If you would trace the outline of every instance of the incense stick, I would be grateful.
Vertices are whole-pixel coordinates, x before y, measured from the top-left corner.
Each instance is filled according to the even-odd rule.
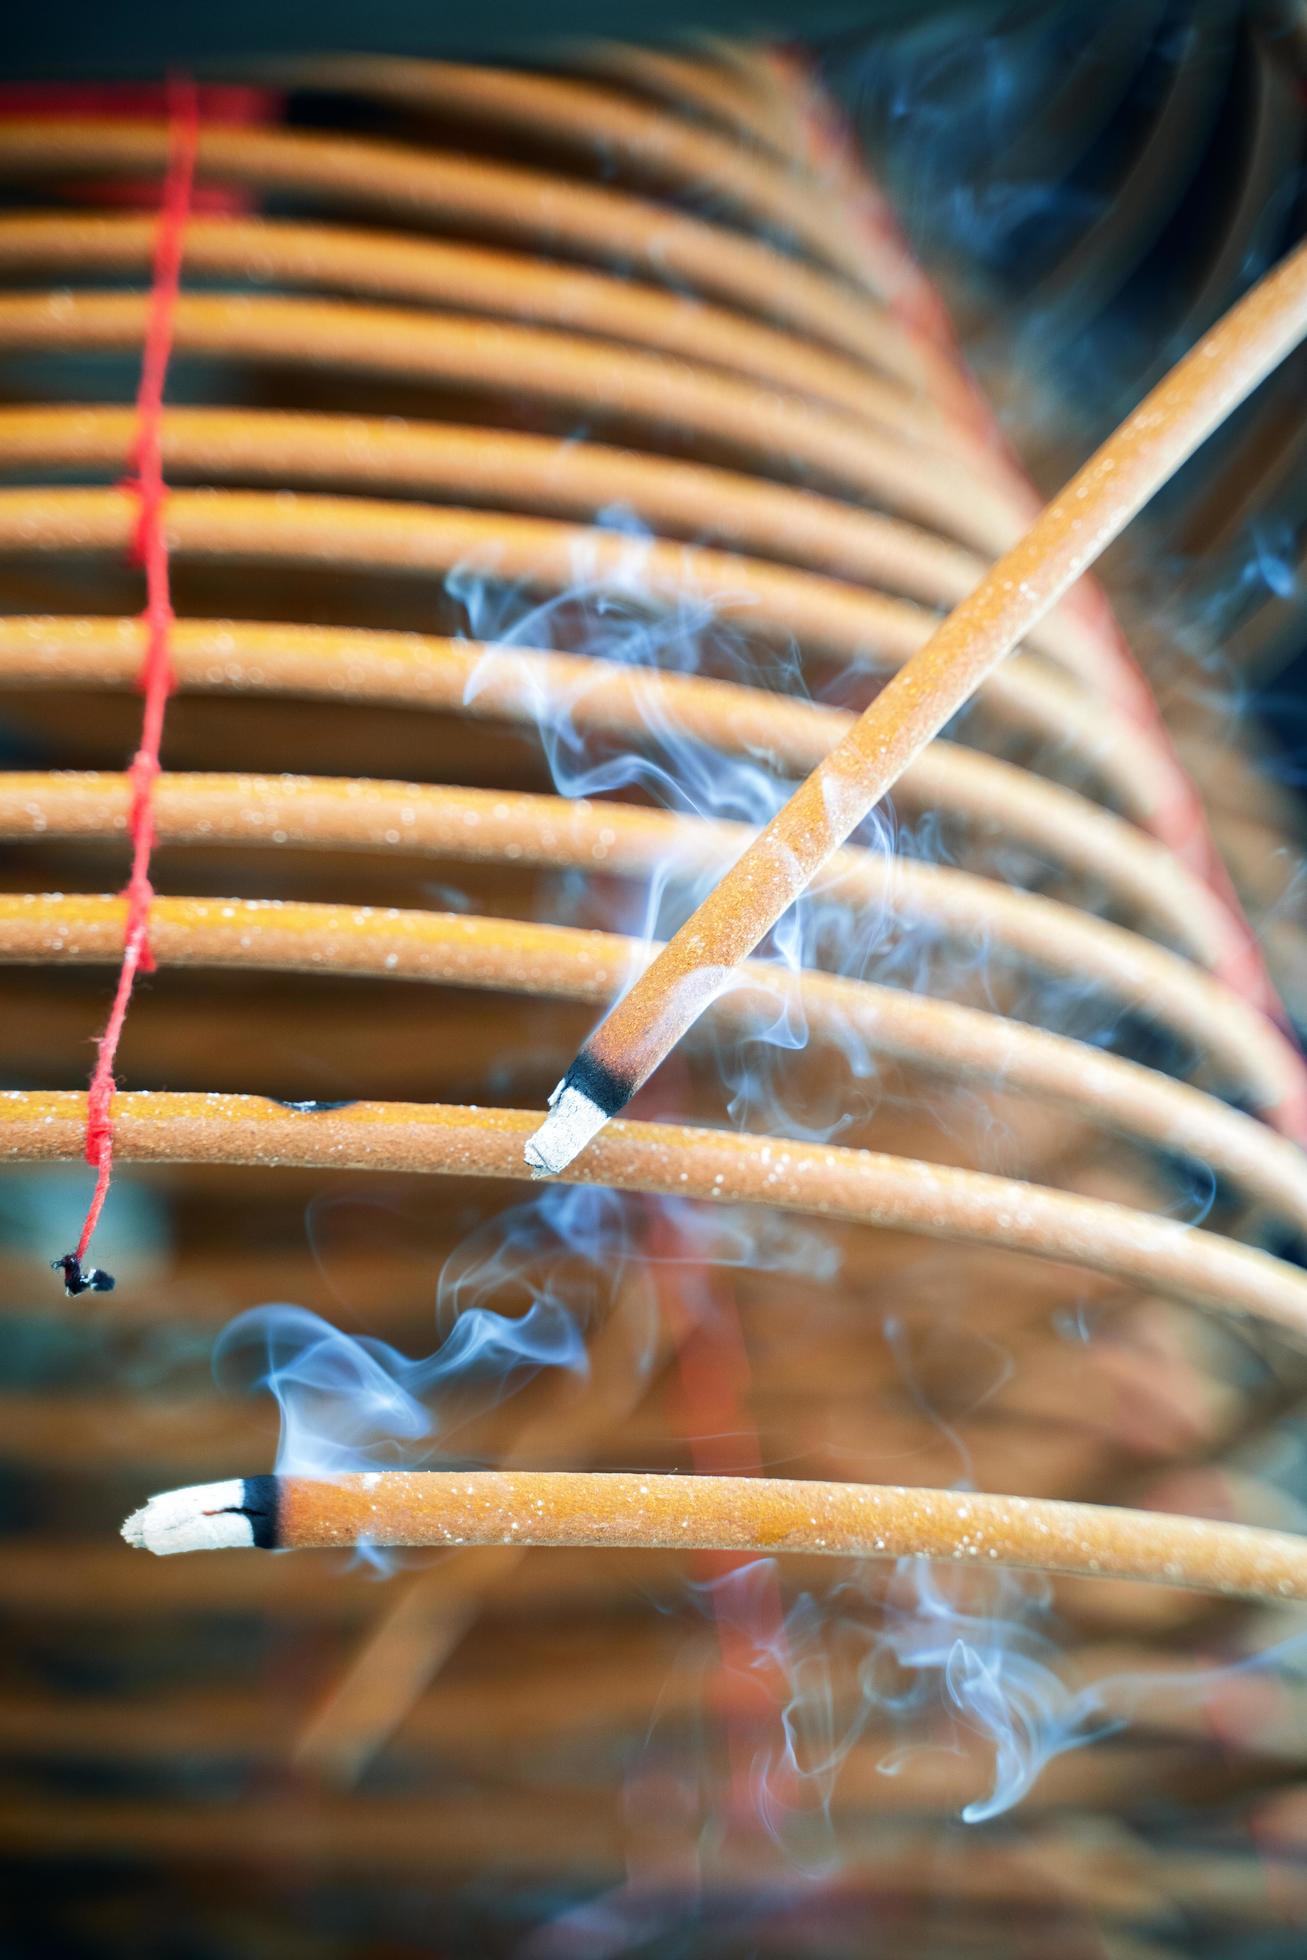
[[[855,359],[744,314],[623,276],[476,243],[281,219],[199,218],[188,231],[188,256],[196,269],[247,278],[252,265],[274,287],[304,286],[410,303],[431,303],[558,326],[668,353],[827,404],[907,436],[966,437],[967,423],[947,417],[911,384],[861,365]],[[147,224],[132,213],[0,213],[0,264],[8,269],[99,270],[133,268],[149,255]]]
[[[842,843],[1028,629],[1093,561],[1173,472],[1307,333],[1307,247],[1301,247],[1246,296],[1153,391],[904,668],[794,795],[593,1034],[553,1093],[548,1114],[526,1148],[527,1163],[537,1175],[554,1175],[566,1167],[629,1100]]]
[[[956,400],[957,375],[902,322],[878,307],[870,295],[757,239],[626,192],[490,159],[296,129],[226,128],[210,123],[203,132],[198,159],[201,174],[305,198],[342,200],[352,209],[378,210],[431,226],[432,220],[490,229],[497,236],[620,265],[625,276],[632,268],[789,327],[918,389],[924,384]],[[0,127],[0,167],[6,176],[60,176],[89,169],[126,173],[161,167],[167,147],[167,129],[159,122],[52,117],[27,120],[14,115]]]
[[[703,821],[617,803],[359,779],[164,774],[157,785],[156,814],[159,839],[172,843],[385,851],[470,862],[573,868],[611,876],[692,875],[726,867],[749,840],[744,824]],[[1279,1129],[1300,1136],[1307,1122],[1301,1059],[1278,1028],[1239,994],[1165,948],[1067,905],[950,868],[848,847],[834,857],[820,889],[840,904],[888,907],[894,917],[926,922],[964,944],[975,937],[1042,970],[1098,986],[1187,1039]],[[127,792],[122,776],[66,772],[53,774],[0,773],[0,836],[114,838],[126,826]]]
[[[714,1016],[731,1029],[797,1011],[826,1053],[850,1044],[1043,1098],[1162,1150],[1205,1162],[1307,1233],[1307,1159],[1296,1145],[1207,1093],[1095,1047],[966,1005],[867,982],[746,962],[739,986],[717,1003]],[[150,938],[156,963],[374,976],[606,1004],[655,949],[616,934],[477,916],[310,903],[169,897],[154,900]],[[96,962],[116,957],[122,930],[123,901],[86,895],[0,895],[0,961]]]
[[[570,415],[592,413],[600,400],[621,423],[664,429],[669,423],[703,441],[749,455],[764,472],[774,471],[778,454],[809,470],[815,478],[991,556],[1018,537],[1025,512],[1004,485],[987,479],[971,459],[937,446],[917,445],[828,409],[683,360],[673,364],[635,348],[603,346],[556,330],[328,299],[258,295],[191,294],[180,304],[175,327],[179,352],[400,376],[406,385],[475,386],[520,401],[525,394]],[[0,348],[111,349],[132,344],[140,334],[141,301],[133,294],[74,293],[53,310],[45,296],[0,295]]]
[[[569,1180],[725,1205],[740,1203],[1027,1253],[1100,1272],[1164,1295],[1276,1325],[1299,1341],[1307,1340],[1307,1276],[1284,1260],[1209,1232],[1106,1202],[992,1175],[845,1147],[805,1144],[682,1125],[625,1121],[609,1129],[585,1163],[568,1169]],[[524,1110],[366,1101],[299,1107],[239,1094],[129,1093],[115,1099],[115,1124],[121,1161],[293,1165],[471,1177],[528,1178],[523,1149],[534,1118]],[[77,1150],[86,1099],[71,1092],[0,1092],[0,1161],[65,1159]]]
[[[938,608],[964,599],[984,573],[987,560],[927,529],[821,492],[732,468],[600,443],[561,446],[553,435],[447,423],[402,423],[376,417],[258,409],[173,409],[163,419],[164,454],[171,469],[203,479],[273,480],[431,493],[590,520],[600,511],[626,504],[655,532],[755,555]],[[0,465],[6,469],[119,463],[130,426],[126,412],[113,407],[9,407],[0,412]],[[1114,687],[1114,661],[1106,637],[1063,604],[1032,630],[1028,644],[1101,693]],[[906,652],[923,643],[935,623],[934,613],[899,614],[900,636],[885,649]],[[953,452],[948,458],[952,481],[969,460]],[[373,341],[370,356],[380,369],[384,350]],[[530,378],[524,362],[516,375],[521,389]],[[865,662],[866,650],[855,641],[851,653]]]
[[[620,735],[636,747],[657,749],[659,730],[739,757],[765,754],[781,775],[805,776],[855,721],[850,712],[731,683],[542,649],[345,628],[192,620],[176,624],[171,641],[176,684],[187,691],[272,693],[411,706],[533,727],[557,714],[589,733]],[[1240,920],[1197,874],[1152,835],[1081,793],[986,753],[937,740],[906,769],[897,789],[904,808],[942,812],[1024,844],[1041,859],[1087,878],[1136,916],[1144,930],[1176,946],[1263,1007],[1269,992]],[[0,618],[0,685],[118,688],[132,677],[136,635],[131,622],[113,618]],[[1163,827],[1171,783],[1150,767],[1150,751],[1076,690],[1059,692],[1059,751],[1099,774],[1123,798],[1133,783],[1143,825]],[[6,513],[0,492],[0,533]]]
[[[922,1488],[807,1482],[767,1478],[676,1476],[635,1473],[499,1471],[392,1471],[347,1475],[331,1481],[280,1475],[234,1480],[162,1493],[129,1518],[122,1529],[129,1543],[162,1555],[202,1550],[497,1544],[667,1549],[727,1549],[754,1553],[979,1561],[1054,1573],[1130,1579],[1252,1599],[1307,1599],[1307,1538],[1253,1527],[1091,1505]]]

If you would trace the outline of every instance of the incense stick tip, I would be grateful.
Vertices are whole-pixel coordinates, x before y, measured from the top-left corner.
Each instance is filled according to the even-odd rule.
[[[250,1548],[256,1541],[250,1517],[242,1511],[245,1489],[244,1480],[234,1479],[218,1483],[183,1488],[156,1495],[124,1522],[121,1533],[129,1544],[162,1556],[193,1551]]]
[[[557,1175],[567,1167],[599,1132],[607,1120],[607,1113],[583,1091],[566,1084],[556,1095],[544,1120],[523,1147],[525,1159],[535,1176]]]

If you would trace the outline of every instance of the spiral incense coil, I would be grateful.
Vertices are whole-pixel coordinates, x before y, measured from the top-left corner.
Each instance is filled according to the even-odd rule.
[[[1160,1898],[1258,1927],[1271,1910],[1233,1849],[1200,1858],[1151,1832],[1143,1797],[1238,1806],[1291,1760],[1291,1729],[1219,1671],[1257,1663],[1305,1592],[1299,1520],[1274,1471],[1304,1390],[1307,1072],[1288,1026],[1262,861],[1280,841],[1234,752],[1202,770],[1222,817],[1244,806],[1250,922],[1139,667],[1151,651],[1081,578],[938,735],[641,1096],[556,1183],[530,1183],[522,1148],[566,1063],[767,821],[1034,521],[1042,504],[960,360],[947,319],[823,92],[792,55],[594,48],[532,72],[374,57],[270,65],[243,123],[211,82],[194,92],[194,191],[170,232],[158,189],[177,185],[177,92],[29,94],[0,113],[0,703],[0,979],[14,1036],[0,1093],[0,1453],[23,1497],[0,1571],[0,1608],[60,1665],[0,1686],[0,1735],[16,1754],[0,1847],[43,1860],[79,1843],[203,1891],[205,1868],[285,1862],[408,1952],[400,1896],[414,1876],[442,1906],[472,1876],[553,1878],[559,1952],[586,1951],[571,1913],[605,1897],[637,1950],[635,1899],[739,1899],[786,1902],[801,1840],[832,1953],[859,1953],[893,1901],[913,1952],[998,1950],[1014,1909],[1132,1936]],[[1148,23],[1115,21],[1024,139],[1031,156],[1092,140]],[[1054,277],[1069,318],[1149,246],[1144,182]],[[1267,72],[1265,118],[1190,312],[1208,328],[1277,151],[1279,83]],[[276,1482],[286,1559],[141,1559],[116,1541],[122,1517],[152,1550],[165,1513],[211,1546],[275,1541],[247,1512]],[[936,1868],[934,1830],[1003,1787],[1030,1840]],[[379,1466],[297,1458],[301,1365],[311,1418],[400,1425]],[[272,1402],[214,1386],[209,1350],[240,1356],[244,1312],[279,1298],[256,1364],[287,1402],[275,1481]],[[1201,74],[1181,63],[1149,154],[1174,170],[1208,139]],[[107,1198],[62,1302],[42,1292],[91,1195],[98,1036]],[[323,1545],[440,1545],[380,1590]],[[1014,1657],[1057,1707],[1013,1772]],[[476,1905],[466,1947],[494,1952],[547,1922]],[[1265,1855],[1294,1899],[1301,1819],[1286,1800]],[[73,1760],[127,1771],[55,1804],[53,1778]],[[1040,1646],[1041,1573],[1057,1586],[1058,1652]],[[814,1937],[800,1905],[774,1936],[797,1953]]]

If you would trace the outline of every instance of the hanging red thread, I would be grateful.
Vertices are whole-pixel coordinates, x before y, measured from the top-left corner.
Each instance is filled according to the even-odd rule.
[[[172,621],[168,547],[163,517],[166,494],[162,463],[162,412],[187,222],[190,214],[199,125],[197,93],[188,77],[168,82],[169,151],[153,260],[150,299],[137,404],[137,425],[130,475],[123,484],[139,501],[130,556],[145,572],[146,604],[141,617],[146,642],[138,684],[144,696],[142,735],[130,769],[131,795],[129,826],[132,848],[123,955],[113,1003],[97,1048],[97,1059],[89,1087],[85,1156],[96,1172],[96,1183],[76,1251],[55,1261],[69,1293],[113,1288],[111,1275],[82,1266],[104,1205],[112,1176],[114,1064],[137,974],[154,969],[148,933],[153,892],[149,874],[155,835],[154,797],[167,699],[173,687],[170,651]]]

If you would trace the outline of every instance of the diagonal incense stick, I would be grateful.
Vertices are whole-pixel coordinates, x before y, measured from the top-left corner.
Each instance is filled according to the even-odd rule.
[[[1307,247],[1300,247],[1242,299],[1149,395],[890,682],[844,738],[815,769],[590,1037],[556,1089],[543,1123],[526,1145],[526,1161],[537,1175],[558,1174],[631,1098],[844,841],[996,666],[1223,420],[1307,334]]]
[[[741,969],[742,984],[718,1004],[719,1025],[736,1032],[782,1012],[802,1015],[812,1047],[830,1050],[846,1042],[1050,1101],[1132,1138],[1203,1162],[1307,1233],[1307,1158],[1292,1141],[1209,1093],[1109,1052],[969,1005],[821,972],[748,962]],[[348,974],[606,1004],[651,948],[613,934],[489,917],[283,901],[157,897],[151,909],[151,950],[158,965]],[[107,896],[0,894],[0,967],[9,961],[96,962],[116,956],[122,940],[122,901]]]
[[[1246,1598],[1307,1599],[1307,1540],[1294,1534],[1177,1515],[1062,1501],[927,1488],[800,1481],[757,1477],[481,1470],[366,1472],[325,1481],[293,1475],[260,1476],[174,1490],[153,1497],[122,1526],[127,1542],[160,1555],[207,1550],[477,1545],[708,1549],[837,1557],[928,1557],[1069,1574],[1130,1579]]]

